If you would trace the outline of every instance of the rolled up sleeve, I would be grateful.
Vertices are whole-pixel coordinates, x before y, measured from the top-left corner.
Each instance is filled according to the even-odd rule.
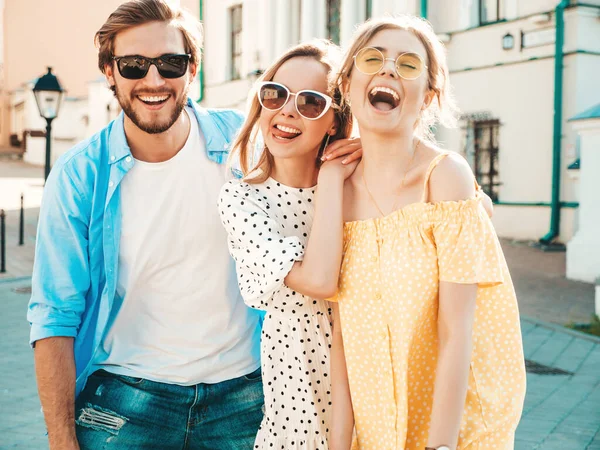
[[[29,303],[27,317],[31,325],[30,344],[33,346],[37,340],[58,336],[76,337],[85,305],[86,295],[90,287],[90,274],[88,248],[88,226],[91,205],[83,197],[81,188],[70,174],[67,166],[61,165],[53,170],[45,185],[40,214],[36,242],[35,259],[32,277],[32,296]]]

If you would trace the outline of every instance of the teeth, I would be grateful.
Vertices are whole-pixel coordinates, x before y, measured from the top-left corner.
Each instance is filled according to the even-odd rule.
[[[165,96],[139,96],[140,99],[145,102],[160,102],[166,100],[169,96],[167,95],[163,95]]]
[[[371,90],[370,94],[373,95],[377,94],[379,92],[384,92],[388,93],[393,96],[393,98],[397,101],[399,100],[399,96],[397,92],[389,88],[385,87],[376,86]]]
[[[284,132],[294,134],[300,134],[301,132],[300,130],[281,125],[275,125],[276,128]]]

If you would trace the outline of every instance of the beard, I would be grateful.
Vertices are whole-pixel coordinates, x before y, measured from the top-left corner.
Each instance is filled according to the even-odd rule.
[[[125,115],[131,120],[133,124],[141,130],[149,134],[157,134],[162,133],[170,129],[180,116],[187,102],[188,92],[190,87],[189,83],[184,90],[180,98],[176,98],[174,91],[156,90],[144,90],[143,94],[148,95],[161,95],[168,94],[175,99],[175,106],[171,114],[167,120],[150,122],[142,120],[140,116],[135,110],[132,105],[134,98],[142,92],[132,92],[129,99],[119,89],[115,83],[113,92]]]

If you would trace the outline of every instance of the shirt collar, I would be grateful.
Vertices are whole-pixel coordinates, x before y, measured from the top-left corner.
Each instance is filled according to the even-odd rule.
[[[229,148],[229,142],[226,137],[216,124],[214,119],[206,109],[199,106],[197,103],[190,99],[188,99],[188,104],[193,110],[195,114],[206,143],[206,150],[209,152],[227,152]]]
[[[206,144],[206,150],[209,152],[227,152],[229,147],[229,143],[223,133],[217,126],[207,110],[198,105],[189,97],[187,101],[187,106],[192,108],[204,137]],[[124,128],[124,113],[122,111],[113,123],[109,140],[109,164],[115,163],[128,156],[131,156],[131,151],[126,138]]]
[[[113,123],[110,133],[109,144],[109,164],[113,164],[127,156],[131,156],[131,152],[127,142],[124,130],[124,114],[122,111]]]

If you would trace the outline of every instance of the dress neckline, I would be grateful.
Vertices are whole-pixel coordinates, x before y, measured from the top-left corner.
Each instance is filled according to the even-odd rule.
[[[305,192],[311,192],[315,190],[317,186],[318,185],[315,185],[311,187],[307,187],[303,188],[293,187],[280,182],[271,177],[270,177],[266,180],[269,184],[273,185],[294,191],[302,193]]]
[[[475,196],[471,198],[459,200],[448,200],[437,202],[413,202],[391,212],[384,216],[353,220],[344,222],[344,227],[350,227],[355,225],[373,223],[379,223],[386,222],[400,215],[413,208],[418,210],[420,208],[426,209],[439,208],[460,208],[472,203],[480,202],[482,197],[480,190],[477,190]]]

